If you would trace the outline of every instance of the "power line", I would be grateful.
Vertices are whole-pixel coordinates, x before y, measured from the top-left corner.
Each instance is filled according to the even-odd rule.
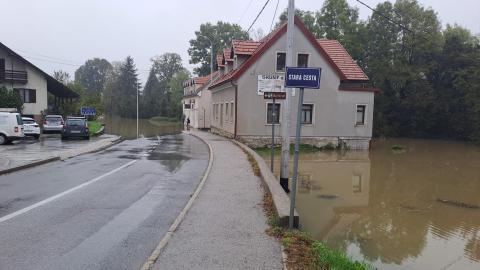
[[[17,51],[28,54],[32,55],[36,55],[36,57],[40,57],[48,59],[51,59],[55,61],[68,62],[73,63],[71,64],[76,64],[80,65],[81,64],[76,61],[75,61],[59,58],[54,57],[42,54],[29,51],[22,50],[18,49],[16,49]]]
[[[247,6],[243,12],[240,18],[237,22],[237,24],[239,24],[245,15],[248,10],[250,6],[253,1],[254,0],[250,0]]]
[[[259,17],[265,8],[267,4],[268,4],[270,0],[267,0],[266,2],[256,17],[248,29],[247,32],[249,32],[252,27]]]
[[[420,34],[416,33],[412,30],[410,29],[406,26],[394,20],[381,12],[380,12],[374,8],[371,7],[367,4],[359,0],[355,0],[359,3],[363,5],[369,9],[373,12],[377,13],[379,15],[384,18],[389,22],[397,26],[406,31],[411,33],[415,37],[419,37],[425,40],[429,40],[428,38]],[[397,15],[402,16],[402,15],[397,12],[398,11],[393,10]],[[421,31],[425,34],[429,34],[425,31]]]
[[[273,31],[272,30],[273,24],[276,17],[277,9],[278,11],[279,1],[281,0],[277,0],[277,2],[274,14],[272,20],[270,28],[270,31],[269,32]]]

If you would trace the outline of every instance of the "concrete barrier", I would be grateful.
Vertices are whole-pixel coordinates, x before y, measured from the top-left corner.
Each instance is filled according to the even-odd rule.
[[[272,197],[275,209],[277,213],[279,220],[280,224],[285,227],[288,227],[289,216],[290,210],[290,199],[281,186],[279,182],[275,177],[266,163],[263,158],[259,156],[256,152],[246,145],[242,143],[235,140],[231,140],[236,144],[243,149],[252,155],[255,159],[260,169],[261,177],[265,184]],[[299,226],[299,216],[295,208],[294,215],[294,225],[297,229]]]

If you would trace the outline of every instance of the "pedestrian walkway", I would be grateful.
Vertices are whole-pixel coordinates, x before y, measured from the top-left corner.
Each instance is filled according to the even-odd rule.
[[[261,185],[261,179],[254,175],[251,167],[243,151],[229,140],[206,132],[192,131],[194,135],[202,138],[210,144],[213,150],[213,165],[203,188],[183,221],[161,253],[153,268],[158,270],[183,269],[282,269],[282,260],[280,244],[276,240],[265,233],[267,226],[262,204],[263,192]]]

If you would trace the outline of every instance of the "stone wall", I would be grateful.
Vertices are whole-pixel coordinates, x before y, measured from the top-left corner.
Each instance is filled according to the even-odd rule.
[[[210,131],[211,133],[215,134],[232,139],[234,138],[234,135],[222,129],[216,128],[218,127],[211,126]]]
[[[365,150],[369,149],[370,142],[370,138],[350,138],[328,137],[301,137],[300,143],[303,144],[312,145],[318,147],[322,147],[329,144],[352,150]],[[271,145],[271,137],[263,136],[237,136],[237,140],[247,145],[252,148],[267,147]],[[281,142],[281,137],[276,135],[275,140],[275,144],[280,146]],[[295,143],[295,139],[293,136],[290,141],[291,143]]]

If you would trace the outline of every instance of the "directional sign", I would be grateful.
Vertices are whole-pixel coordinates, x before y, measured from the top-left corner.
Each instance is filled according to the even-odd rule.
[[[81,115],[87,116],[92,115],[96,115],[96,109],[92,107],[81,107],[81,110],[80,111]]]
[[[264,99],[286,99],[286,92],[264,92]]]
[[[306,68],[290,67],[286,67],[285,83],[285,87],[294,88],[311,88],[316,89],[320,88],[320,84],[321,68]]]

